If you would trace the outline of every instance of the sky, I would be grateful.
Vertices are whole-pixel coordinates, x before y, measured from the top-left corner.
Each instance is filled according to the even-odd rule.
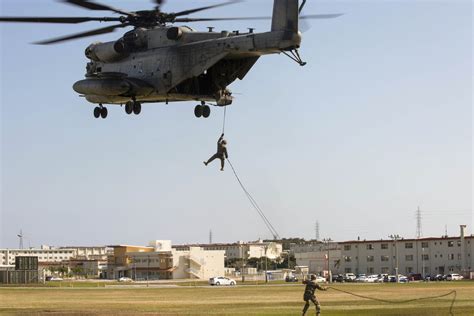
[[[263,56],[243,81],[236,81],[230,87],[236,98],[227,110],[226,135],[230,159],[243,183],[257,201],[281,237],[315,238],[315,222],[320,222],[320,237],[336,240],[379,239],[394,234],[413,239],[416,231],[415,210],[421,208],[423,236],[459,235],[459,224],[468,224],[467,233],[473,233],[473,175],[472,2],[459,0],[433,1],[322,1],[308,1],[304,13],[345,13],[337,19],[310,21],[311,28],[303,34],[301,54],[307,65],[302,68],[283,55]],[[84,23],[75,25],[0,24],[1,171],[0,248],[18,248],[18,233],[23,230],[25,246],[56,245],[77,245],[145,244],[154,239],[170,239],[174,244],[208,242],[210,229],[215,243],[272,237],[240,188],[230,168],[221,173],[217,162],[205,168],[202,162],[214,153],[223,122],[223,108],[213,108],[210,119],[195,119],[193,112],[195,103],[145,104],[140,116],[127,116],[121,107],[110,106],[107,120],[93,119],[93,107],[72,90],[73,83],[83,78],[87,61],[83,51],[91,42],[115,40],[122,36],[120,32],[49,46],[30,45],[35,41],[100,27],[105,24]],[[107,12],[88,11],[51,0],[1,0],[0,16],[109,16]],[[272,15],[272,0],[253,0],[197,14],[192,17],[251,16]],[[218,30],[244,30],[252,26],[260,33],[270,29],[270,21],[232,22],[192,24],[197,31],[213,25]],[[102,0],[109,4],[129,11],[152,8],[151,1]],[[169,1],[163,10],[176,11],[217,3],[213,1]]]

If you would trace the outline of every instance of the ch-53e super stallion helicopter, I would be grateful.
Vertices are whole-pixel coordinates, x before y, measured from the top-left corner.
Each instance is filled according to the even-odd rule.
[[[96,42],[86,48],[85,54],[88,59],[86,78],[75,83],[73,89],[88,101],[98,105],[94,110],[94,117],[107,118],[108,111],[104,104],[112,104],[125,105],[126,114],[140,114],[142,103],[186,101],[201,101],[194,109],[195,116],[207,118],[211,112],[207,102],[212,102],[219,106],[226,106],[232,103],[233,97],[227,87],[238,78],[242,80],[262,55],[283,53],[301,65],[305,65],[298,52],[301,42],[301,34],[298,27],[300,18],[335,18],[341,14],[331,14],[299,16],[307,0],[299,4],[299,0],[274,0],[272,17],[189,18],[185,16],[201,11],[235,3],[239,0],[187,10],[175,13],[166,13],[160,10],[164,0],[154,0],[156,7],[152,10],[129,12],[88,0],[61,0],[62,2],[91,10],[111,11],[122,15],[118,17],[0,17],[0,22],[65,23],[71,24],[91,21],[108,22],[120,22],[110,26],[68,36],[37,42],[36,44],[50,44],[112,32],[116,29],[130,26],[135,28],[126,33],[118,40],[104,43]],[[208,32],[198,32],[187,26],[173,26],[169,24],[205,21],[240,20],[260,20],[271,19],[272,23],[270,32],[256,33],[251,29],[246,33],[222,31],[215,33],[211,27]]]

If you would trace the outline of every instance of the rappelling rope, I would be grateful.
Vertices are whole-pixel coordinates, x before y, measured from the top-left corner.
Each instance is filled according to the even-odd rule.
[[[222,133],[223,135],[225,131],[226,115],[226,111],[227,107],[224,107],[224,111],[223,122]]]
[[[258,213],[273,236],[274,239],[279,239],[280,237],[279,235],[262,210],[257,203],[250,193],[247,190],[240,179],[234,167],[228,158],[227,159],[227,160],[239,184],[254,208]]]
[[[362,295],[347,291],[332,287],[327,287],[327,289],[331,289],[357,297],[375,301],[377,301],[390,304],[402,304],[416,301],[436,299],[448,296],[453,295],[453,298],[450,305],[449,311],[449,315],[454,316],[454,312],[453,311],[454,305],[457,295],[457,291],[453,290],[447,293],[435,296],[423,297],[405,300],[401,300],[395,301],[376,298]]]

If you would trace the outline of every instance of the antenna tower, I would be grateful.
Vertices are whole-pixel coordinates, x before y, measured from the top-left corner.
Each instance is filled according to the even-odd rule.
[[[421,238],[423,234],[422,233],[422,217],[420,207],[418,207],[416,213],[417,228],[416,229],[416,237],[417,239]]]
[[[213,242],[213,237],[212,230],[210,230],[209,233],[209,244],[212,244]]]
[[[316,241],[320,240],[320,228],[319,221],[316,221],[315,226],[315,235]]]

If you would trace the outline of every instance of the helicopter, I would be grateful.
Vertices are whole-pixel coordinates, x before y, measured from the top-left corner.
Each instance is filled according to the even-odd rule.
[[[284,54],[302,66],[306,64],[301,58],[298,50],[302,40],[299,24],[299,19],[325,19],[338,17],[343,14],[323,14],[300,16],[307,0],[299,4],[299,0],[274,0],[272,17],[252,17],[192,18],[187,16],[198,12],[241,2],[236,0],[173,13],[167,13],[161,10],[164,0],[154,0],[155,9],[130,12],[107,5],[87,0],[59,0],[64,3],[95,11],[109,11],[121,15],[116,17],[0,17],[0,22],[55,23],[77,24],[91,21],[100,22],[119,22],[106,27],[37,42],[34,44],[49,45],[86,37],[109,33],[121,28],[134,27],[116,41],[91,43],[85,50],[85,55],[89,61],[86,66],[85,78],[74,83],[73,90],[89,102],[96,105],[93,111],[94,118],[108,118],[108,109],[103,105],[119,105],[125,108],[126,114],[140,115],[144,103],[192,101],[200,102],[194,109],[194,116],[208,118],[211,112],[210,105],[224,107],[232,104],[234,98],[228,86],[237,79],[243,80],[261,56],[271,54]],[[217,32],[211,26],[207,32],[199,32],[187,26],[175,26],[174,23],[188,23],[206,21],[234,21],[236,20],[271,20],[271,30],[267,32],[257,33],[250,27],[246,33],[225,31]]]

